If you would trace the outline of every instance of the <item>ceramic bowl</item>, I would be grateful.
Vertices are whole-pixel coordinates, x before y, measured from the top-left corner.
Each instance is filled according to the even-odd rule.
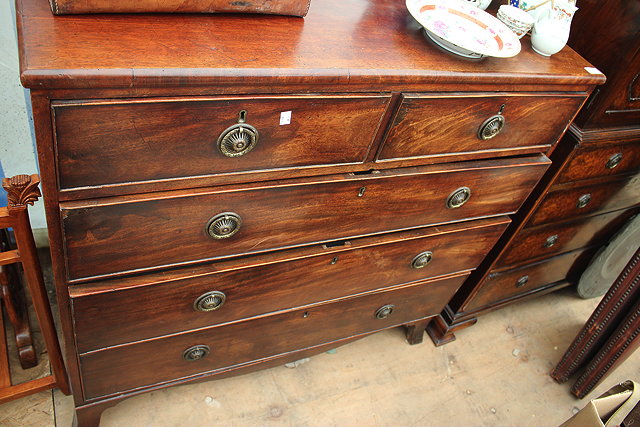
[[[510,5],[501,5],[497,13],[497,18],[500,20],[516,34],[518,38],[522,38],[525,34],[533,28],[535,21],[534,17],[518,8]]]
[[[509,0],[509,5],[520,8],[520,9],[525,11],[535,19],[533,20],[537,20],[540,15],[545,13],[545,11],[551,8],[551,0]]]
[[[491,4],[492,0],[464,0],[483,10],[486,10],[490,4]]]

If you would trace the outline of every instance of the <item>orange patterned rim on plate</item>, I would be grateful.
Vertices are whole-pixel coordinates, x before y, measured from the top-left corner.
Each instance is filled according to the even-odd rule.
[[[521,47],[519,39],[508,27],[488,13],[462,0],[406,0],[407,8],[414,18],[430,33],[453,45],[483,56],[510,57],[517,55],[520,51]]]

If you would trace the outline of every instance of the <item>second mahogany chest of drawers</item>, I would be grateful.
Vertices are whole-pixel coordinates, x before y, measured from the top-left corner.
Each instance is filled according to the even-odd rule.
[[[428,322],[439,313],[493,246],[550,164],[548,157],[594,86],[605,78],[585,71],[588,64],[569,49],[549,59],[535,55],[526,43],[519,57],[471,62],[452,57],[427,42],[401,5],[389,0],[354,2],[326,1],[313,4],[306,18],[238,16],[51,16],[45,0],[18,0],[23,82],[31,91],[56,281],[78,421],[87,425],[98,423],[101,411],[126,397],[167,386],[284,363],[389,327],[406,325],[409,343],[419,343]]]
[[[495,248],[428,329],[435,342],[442,344],[454,339],[453,332],[474,323],[478,315],[516,301],[576,284],[595,252],[611,238],[640,208],[640,40],[637,36],[640,26],[640,10],[637,2],[584,0],[573,21],[569,44],[607,75],[607,82],[594,91],[552,155],[553,165],[529,198]],[[610,22],[619,23],[612,28]]]

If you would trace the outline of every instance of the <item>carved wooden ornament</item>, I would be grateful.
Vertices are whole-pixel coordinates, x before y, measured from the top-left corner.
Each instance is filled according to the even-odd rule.
[[[23,175],[17,175],[10,178],[3,178],[2,185],[8,194],[8,209],[22,208],[26,208],[28,204],[33,205],[41,195],[41,193],[38,187],[40,180],[38,174],[28,175],[21,174]]]

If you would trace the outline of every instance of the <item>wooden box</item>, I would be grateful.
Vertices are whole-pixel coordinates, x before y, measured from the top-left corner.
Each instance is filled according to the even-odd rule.
[[[284,15],[290,15],[302,17],[307,14],[310,4],[310,0],[278,0],[266,2],[260,1],[211,0],[84,0],[49,0],[52,11],[55,15],[64,14],[118,13],[250,13]]]

